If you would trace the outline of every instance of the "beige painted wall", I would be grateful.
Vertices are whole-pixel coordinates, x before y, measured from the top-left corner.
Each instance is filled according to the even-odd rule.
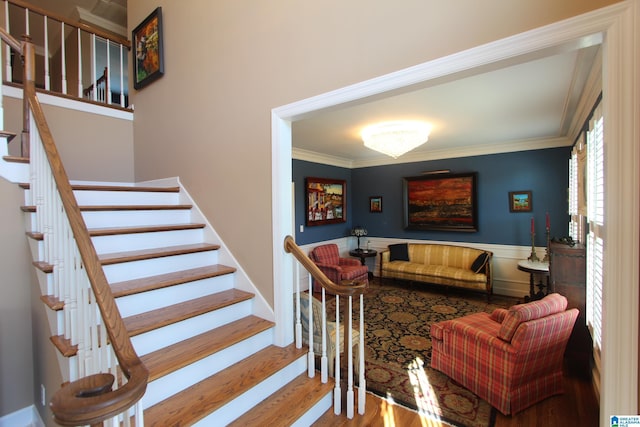
[[[19,187],[0,178],[0,196],[2,200],[0,207],[0,243],[0,270],[2,274],[0,285],[0,416],[19,410],[33,404],[33,363],[31,307],[30,261],[31,257],[24,232],[23,214],[19,208],[24,199],[23,192]]]
[[[203,1],[139,0],[128,5],[128,25],[131,30],[159,5],[163,7],[165,76],[140,91],[130,90],[136,109],[134,128],[136,180],[180,176],[208,218],[268,301],[273,302],[271,240],[271,109],[541,26],[611,4],[615,0],[522,0],[517,2],[460,0],[450,1],[401,0],[394,2],[363,0],[313,2],[290,0],[263,2],[237,0]]]
[[[71,180],[85,180],[127,182],[134,182],[133,133],[133,121],[98,115],[45,104],[43,104],[43,109],[68,175]],[[4,129],[20,134],[22,127],[22,100],[5,96],[3,102],[5,112]],[[19,135],[10,144],[10,154],[18,154],[14,151],[19,148]]]

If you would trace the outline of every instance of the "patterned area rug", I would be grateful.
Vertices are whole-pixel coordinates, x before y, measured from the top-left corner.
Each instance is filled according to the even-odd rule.
[[[494,424],[495,413],[490,405],[440,372],[430,368],[431,352],[430,325],[436,322],[482,311],[490,312],[497,307],[508,307],[517,302],[512,298],[493,296],[490,304],[484,295],[440,288],[426,291],[424,285],[412,285],[406,282],[392,282],[382,283],[375,278],[364,296],[365,312],[365,354],[367,389],[377,395],[418,411],[453,426],[476,427],[488,427]],[[335,298],[327,298],[329,316],[335,316]],[[358,317],[359,304],[354,304],[354,311]]]

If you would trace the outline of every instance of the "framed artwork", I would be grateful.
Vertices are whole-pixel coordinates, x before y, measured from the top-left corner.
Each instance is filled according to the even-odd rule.
[[[477,173],[433,175],[403,178],[404,198],[405,228],[411,230],[442,230],[472,232],[478,231],[477,210],[477,193],[476,189]]]
[[[306,225],[311,226],[346,222],[346,181],[334,179],[318,178],[307,177],[305,186],[306,198]]]
[[[382,196],[372,196],[369,198],[370,204],[370,212],[375,213],[381,213],[382,211]]]
[[[163,50],[162,9],[158,7],[132,31],[134,89],[140,89],[146,86],[160,77],[164,74]]]
[[[510,212],[532,212],[532,191],[513,191],[509,193],[509,208]]]

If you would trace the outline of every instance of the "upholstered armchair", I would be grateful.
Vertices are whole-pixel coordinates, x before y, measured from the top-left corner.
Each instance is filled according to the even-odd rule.
[[[352,258],[344,258],[340,257],[337,244],[326,244],[314,248],[310,253],[310,257],[322,272],[334,283],[339,284],[343,281],[348,280],[354,280],[360,282],[364,282],[368,284],[368,270],[367,266],[362,265],[359,260]],[[314,282],[314,292],[319,292]]]
[[[492,314],[478,313],[433,324],[431,328],[432,348],[431,366],[444,373],[488,402],[505,415],[514,414],[546,398],[563,392],[563,359],[565,348],[578,314],[577,308],[566,310],[568,300],[555,292],[538,301],[513,306],[509,309],[496,309]]]
[[[322,357],[322,302],[312,296],[313,334],[313,351],[316,357]],[[335,367],[336,335],[336,322],[331,321],[327,321],[325,338],[327,343],[326,346],[326,352],[328,363],[328,375],[334,377]],[[305,345],[309,345],[309,296],[307,292],[300,295],[300,318],[302,326],[302,340]],[[352,329],[352,351],[354,359],[354,372],[358,375],[359,357],[358,347],[359,343],[359,333],[357,329]],[[339,331],[340,337],[339,353],[344,354],[344,344],[348,338],[344,335],[345,328],[344,323],[340,323]]]

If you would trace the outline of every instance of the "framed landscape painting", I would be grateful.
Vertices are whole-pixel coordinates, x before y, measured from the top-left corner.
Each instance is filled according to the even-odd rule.
[[[307,177],[305,189],[306,199],[306,222],[307,226],[311,226],[346,222],[346,181],[342,180],[321,178],[315,178]]]
[[[162,14],[162,7],[157,7],[148,17],[133,30],[132,35],[133,67],[134,89],[140,89],[154,81],[164,74],[163,45]]]
[[[532,191],[513,191],[509,193],[509,206],[510,212],[532,212]]]
[[[405,228],[411,230],[440,230],[474,232],[478,231],[477,208],[477,193],[476,189],[477,173],[453,174],[411,177],[403,178],[404,198]]]

